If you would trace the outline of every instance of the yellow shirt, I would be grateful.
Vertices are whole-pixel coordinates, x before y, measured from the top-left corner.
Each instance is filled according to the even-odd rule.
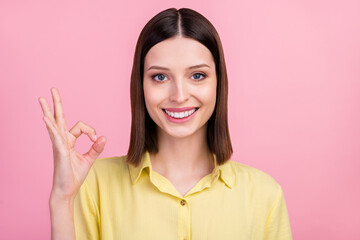
[[[74,215],[76,239],[81,240],[101,239],[106,240],[213,240],[258,240],[262,239],[271,240],[291,240],[292,238],[287,209],[281,186],[269,175],[255,168],[230,160],[222,166],[217,165],[215,156],[215,167],[212,173],[205,176],[184,196],[180,194],[170,181],[160,174],[152,170],[149,152],[145,151],[138,169],[126,163],[126,156],[97,159],[81,187],[75,199],[74,206]]]

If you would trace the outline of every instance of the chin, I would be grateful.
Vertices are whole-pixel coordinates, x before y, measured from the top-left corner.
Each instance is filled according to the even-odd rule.
[[[177,138],[185,138],[190,136],[193,135],[193,132],[170,132],[170,133],[168,132],[166,133],[172,137]]]
[[[184,129],[180,130],[181,129],[176,130],[166,129],[167,130],[162,129],[162,130],[165,134],[174,138],[185,138],[193,135],[196,131],[194,131],[191,129],[184,127]]]

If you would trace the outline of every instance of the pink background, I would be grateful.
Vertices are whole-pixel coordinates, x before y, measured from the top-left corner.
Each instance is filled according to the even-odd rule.
[[[229,122],[234,152],[232,160],[250,165],[268,173],[278,181],[283,188],[288,208],[294,239],[344,239],[351,240],[360,239],[360,123],[360,1],[285,1],[190,1],[121,1],[0,1],[0,100],[1,107],[0,196],[0,239],[50,239],[50,224],[48,199],[52,184],[53,164],[51,143],[37,98],[42,95],[51,101],[50,87],[55,86],[61,91],[68,128],[80,120],[95,127],[99,136],[105,135],[109,140],[101,157],[120,156],[126,154],[129,138],[130,120],[129,82],[135,45],[141,29],[152,16],[169,7],[188,7],[197,10],[209,19],[218,30],[224,47],[229,79]],[[81,152],[86,152],[91,142],[84,134],[78,141],[77,149]]]

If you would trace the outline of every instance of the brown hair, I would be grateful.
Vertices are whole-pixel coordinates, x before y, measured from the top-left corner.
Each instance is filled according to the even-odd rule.
[[[145,105],[143,86],[144,59],[148,51],[156,44],[166,39],[180,35],[194,39],[206,46],[211,52],[215,62],[217,78],[217,94],[215,108],[213,113],[208,121],[207,132],[207,140],[210,151],[216,155],[217,163],[220,165],[224,164],[231,156],[233,152],[228,127],[227,109],[228,89],[228,83],[226,67],[222,45],[218,34],[213,25],[201,14],[189,8],[170,8],[160,12],[151,19],[144,27],[139,36],[136,46],[131,77],[130,92],[132,117],[130,141],[126,162],[137,167],[141,161],[143,153],[147,150],[154,153],[158,152],[156,125],[149,115]]]

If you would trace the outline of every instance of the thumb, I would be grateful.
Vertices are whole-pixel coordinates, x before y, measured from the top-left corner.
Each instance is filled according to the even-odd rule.
[[[98,157],[103,151],[107,140],[105,136],[100,136],[93,144],[88,152],[84,154],[84,157],[92,164]]]

